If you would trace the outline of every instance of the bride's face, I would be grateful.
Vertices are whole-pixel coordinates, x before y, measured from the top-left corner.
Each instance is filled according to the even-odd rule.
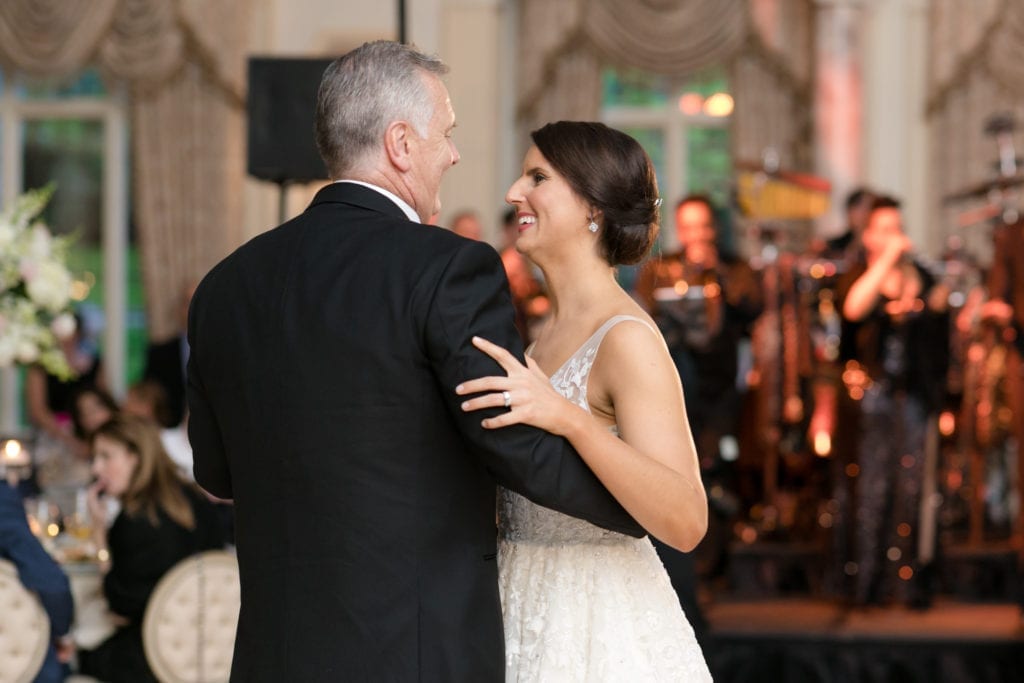
[[[571,188],[566,180],[558,173],[534,145],[528,150],[523,163],[522,174],[508,190],[505,200],[516,209],[516,220],[519,234],[515,244],[518,251],[536,258],[540,254],[570,253],[582,243],[591,242],[597,238],[586,229],[590,221],[588,206]]]

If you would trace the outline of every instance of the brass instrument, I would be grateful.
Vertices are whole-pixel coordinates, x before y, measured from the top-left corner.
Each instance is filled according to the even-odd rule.
[[[974,314],[963,350],[963,395],[960,413],[960,428],[959,441],[962,452],[969,454],[969,485],[971,489],[969,512],[969,544],[978,545],[983,541],[985,512],[984,484],[987,455],[1005,443],[1012,431],[1014,417],[1009,399],[1009,379],[1007,375],[1007,361],[1010,350],[1007,327]],[[1005,224],[1015,223],[1020,217],[1018,189],[1024,182],[1013,142],[1014,121],[1011,114],[991,116],[984,131],[995,139],[998,148],[997,177],[947,195],[944,200],[947,204],[985,197],[988,205],[961,214],[958,222],[961,228],[989,219],[1001,220]],[[972,311],[964,311],[965,316]]]
[[[737,162],[736,167],[740,172],[737,183],[739,206],[753,220],[762,240],[762,252],[751,262],[756,270],[760,270],[765,307],[751,332],[755,366],[749,384],[757,390],[754,413],[755,427],[764,456],[763,469],[765,510],[771,510],[779,502],[779,458],[795,453],[802,438],[799,427],[803,423],[805,412],[800,377],[808,375],[811,353],[806,312],[798,288],[798,261],[794,255],[780,249],[778,231],[765,225],[765,219],[806,219],[821,215],[828,209],[831,184],[823,178],[779,169],[777,155],[769,148],[761,163]]]

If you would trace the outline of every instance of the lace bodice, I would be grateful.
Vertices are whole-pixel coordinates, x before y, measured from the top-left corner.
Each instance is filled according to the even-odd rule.
[[[499,492],[500,540],[498,546],[499,587],[502,599],[506,654],[506,680],[510,683],[616,683],[623,681],[710,683],[711,678],[702,653],[663,566],[650,541],[618,534],[536,505],[518,494],[503,490]],[[600,327],[550,378],[555,390],[588,412],[587,392],[589,376],[603,338],[611,327],[626,320],[644,321],[628,316],[616,316]]]
[[[631,541],[630,537],[602,529],[582,520],[576,519],[540,506],[513,492],[501,489],[498,498],[499,535],[505,539],[545,544],[617,544]],[[617,324],[626,321],[633,321],[648,325],[642,319],[621,314],[608,320],[551,376],[550,381],[555,390],[573,403],[590,412],[587,396],[589,375],[595,361],[600,345],[609,330]],[[612,431],[618,431],[612,426]]]

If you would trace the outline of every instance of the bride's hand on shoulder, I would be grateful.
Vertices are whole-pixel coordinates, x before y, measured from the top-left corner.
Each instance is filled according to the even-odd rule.
[[[466,412],[490,408],[508,408],[507,412],[492,418],[484,419],[481,424],[488,429],[495,429],[515,424],[527,424],[558,435],[565,435],[583,412],[555,391],[548,378],[533,360],[527,356],[527,365],[523,365],[518,359],[505,349],[480,337],[473,337],[473,344],[497,362],[506,372],[508,376],[489,376],[466,381],[455,388],[458,395],[478,395],[463,402],[461,407]]]

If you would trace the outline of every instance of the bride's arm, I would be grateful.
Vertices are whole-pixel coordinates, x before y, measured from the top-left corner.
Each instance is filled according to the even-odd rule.
[[[590,385],[607,396],[613,407],[621,438],[617,438],[595,417],[558,395],[532,362],[529,370],[498,346],[481,341],[477,345],[497,360],[510,376],[485,378],[462,384],[458,393],[494,392],[464,402],[465,411],[504,404],[503,391],[510,391],[512,410],[482,423],[489,429],[523,422],[566,437],[591,469],[627,511],[651,534],[679,550],[690,551],[704,536],[707,526],[707,499],[701,480],[697,457],[686,415],[678,375],[662,340],[644,326],[625,323],[612,328],[604,340],[591,376]]]
[[[614,327],[605,337],[590,377],[591,396],[604,394],[611,403],[621,438],[617,438],[585,411],[579,410],[588,420],[577,419],[572,422],[574,432],[566,435],[605,486],[649,533],[671,546],[684,551],[692,550],[706,534],[708,519],[707,497],[701,480],[699,462],[687,417],[678,373],[660,336],[639,323],[623,323]]]

